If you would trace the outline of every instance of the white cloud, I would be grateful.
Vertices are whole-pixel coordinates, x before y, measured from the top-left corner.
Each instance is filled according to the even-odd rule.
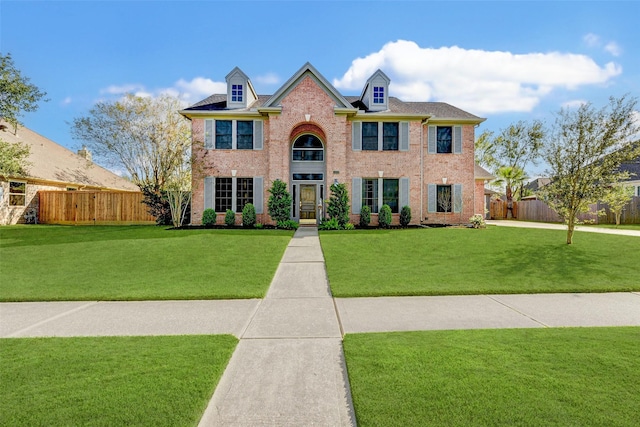
[[[584,36],[583,35],[583,40],[586,44],[587,46],[592,47],[597,47],[601,46],[601,41],[600,36],[597,35],[593,33],[589,33]]]
[[[588,101],[583,99],[575,99],[577,100],[572,100],[565,102],[561,105],[562,108],[573,109],[573,108],[577,108],[588,103]]]
[[[61,105],[66,106],[72,103],[72,98],[70,96],[66,96],[60,103]]]
[[[622,51],[621,47],[615,42],[610,42],[604,46],[604,50],[616,57],[621,55]]]
[[[281,80],[280,79],[275,73],[267,73],[267,74],[256,77],[255,81],[261,84],[266,85],[274,85],[279,84]]]
[[[226,82],[215,82],[209,79],[201,77],[196,77],[189,81],[181,78],[170,87],[150,89],[140,84],[134,84],[112,85],[104,89],[100,90],[101,94],[113,95],[120,96],[129,93],[142,97],[152,97],[162,95],[168,95],[178,98],[187,106],[195,103],[215,93],[226,93]]]
[[[399,40],[387,43],[382,49],[363,58],[356,58],[342,78],[334,80],[333,84],[339,89],[360,90],[367,79],[378,69],[382,69],[391,79],[390,93],[406,101],[445,101],[477,114],[504,112],[527,112],[532,110],[544,96],[559,88],[572,90],[584,85],[603,84],[623,72],[620,65],[610,62],[601,67],[592,59],[585,55],[555,52],[518,54],[500,51],[469,50],[458,47],[422,48],[412,41]]]

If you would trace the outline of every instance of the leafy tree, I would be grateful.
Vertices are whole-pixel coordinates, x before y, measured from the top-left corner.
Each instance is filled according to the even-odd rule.
[[[600,109],[595,109],[591,103],[584,104],[576,109],[562,109],[557,114],[555,124],[544,151],[544,158],[549,166],[548,174],[552,181],[542,188],[541,192],[546,202],[563,218],[567,225],[567,244],[571,244],[577,216],[581,212],[587,212],[590,204],[602,199],[610,188],[628,177],[628,173],[619,171],[620,164],[640,155],[640,143],[638,139],[640,126],[634,119],[634,110],[637,103],[637,99],[624,96],[620,98],[611,98],[608,105]]]
[[[515,188],[522,187],[524,183],[528,178],[525,173],[524,170],[516,166],[503,166],[497,169],[496,175],[497,177],[494,182],[499,185],[504,185],[505,189],[507,204],[507,218],[512,218],[513,200],[513,193],[512,189]]]
[[[268,202],[268,212],[270,216],[276,223],[288,221],[290,218],[290,213],[292,202],[292,198],[286,187],[287,184],[277,178],[273,183],[271,188],[268,190],[270,194]]]
[[[74,138],[85,142],[92,151],[95,159],[99,159],[109,166],[124,169],[135,184],[142,188],[148,187],[166,190],[168,185],[174,180],[190,182],[190,178],[185,178],[180,172],[188,169],[191,153],[190,127],[187,120],[178,113],[181,108],[180,100],[166,95],[156,98],[140,97],[129,94],[117,101],[100,101],[90,110],[88,116],[74,118],[71,131]]]
[[[42,100],[46,96],[46,92],[42,91],[36,86],[31,83],[29,78],[22,75],[16,67],[10,54],[4,55],[0,55],[0,117],[13,126],[15,133],[20,122],[19,119],[24,112],[29,112],[36,111],[39,107],[38,102]]]
[[[336,218],[342,230],[349,221],[349,199],[346,184],[342,183],[335,183],[330,186],[331,195],[327,205],[327,212],[330,218]]]
[[[502,129],[498,135],[494,136],[493,132],[485,131],[479,136],[475,143],[475,159],[477,163],[498,175],[501,168],[509,167],[513,171],[520,169],[524,175],[528,164],[538,165],[538,163],[546,132],[541,121],[535,120],[530,123],[522,121],[509,125],[506,129]],[[515,186],[509,186],[510,180],[501,182],[507,185],[506,191],[508,200],[513,198],[508,195],[517,192],[522,198],[522,189],[524,185],[524,181],[517,182]]]
[[[30,152],[30,148],[26,145],[19,143],[11,143],[0,139],[0,176],[23,176],[27,174],[27,169],[30,165],[27,159],[28,159]]]
[[[634,186],[617,185],[610,188],[602,199],[602,201],[608,204],[610,211],[614,213],[616,225],[620,225],[620,221],[622,213],[626,206],[632,199],[634,195]]]

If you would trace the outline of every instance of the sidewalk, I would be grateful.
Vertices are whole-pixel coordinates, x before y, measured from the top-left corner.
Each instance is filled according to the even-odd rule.
[[[486,220],[486,224],[489,225],[512,227],[533,228],[544,229],[567,230],[567,226],[565,224],[522,221],[518,220]],[[574,231],[621,235],[640,237],[640,230],[617,229],[592,226],[576,226]]]

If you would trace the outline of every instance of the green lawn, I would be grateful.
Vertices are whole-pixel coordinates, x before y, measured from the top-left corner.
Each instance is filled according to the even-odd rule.
[[[7,426],[116,426],[135,425],[156,426],[197,425],[237,343],[233,336],[165,336],[157,337],[48,338],[0,340],[0,397],[0,425]]]
[[[490,294],[509,293],[639,291],[638,268],[640,264],[640,238],[636,237],[575,232],[573,245],[566,245],[566,231],[499,227],[490,227],[486,229],[444,228],[392,230],[364,230],[320,233],[332,294],[337,297],[416,295]]]
[[[197,299],[252,298],[264,296],[293,232],[276,230],[225,230],[213,229],[175,230],[152,226],[0,226],[0,300],[7,301]]]
[[[640,393],[640,328],[567,328],[552,329],[471,330],[347,335],[344,341],[345,356],[358,425],[362,427],[371,426],[630,426],[638,424],[638,397]]]
[[[590,224],[588,227],[601,228],[619,229],[624,230],[633,230],[640,231],[640,224],[622,224],[618,225],[612,224],[599,224],[591,226]]]

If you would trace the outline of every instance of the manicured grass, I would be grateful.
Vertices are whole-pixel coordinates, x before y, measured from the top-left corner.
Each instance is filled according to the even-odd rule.
[[[233,336],[165,336],[155,337],[49,338],[0,340],[0,382],[2,386],[0,393],[0,426],[69,426],[73,425],[110,426],[140,425],[155,426],[197,425],[237,343]]]
[[[640,231],[640,224],[622,224],[618,225],[612,224],[598,224],[593,226],[589,225],[588,227],[603,228],[617,229],[626,230],[633,230]]]
[[[264,296],[293,232],[276,230],[222,230],[210,229],[176,230],[153,226],[14,226],[0,228],[0,300],[7,301],[193,299],[251,298]]]
[[[640,328],[570,328],[560,329],[470,330],[346,335],[344,349],[358,426],[630,426],[638,424],[638,397],[640,393]]]
[[[512,293],[636,291],[640,288],[637,269],[640,264],[640,237],[575,232],[573,245],[566,245],[565,231],[499,227],[490,227],[486,229],[445,228],[332,232],[321,232],[320,236],[332,292],[335,297],[418,295],[489,294]]]

